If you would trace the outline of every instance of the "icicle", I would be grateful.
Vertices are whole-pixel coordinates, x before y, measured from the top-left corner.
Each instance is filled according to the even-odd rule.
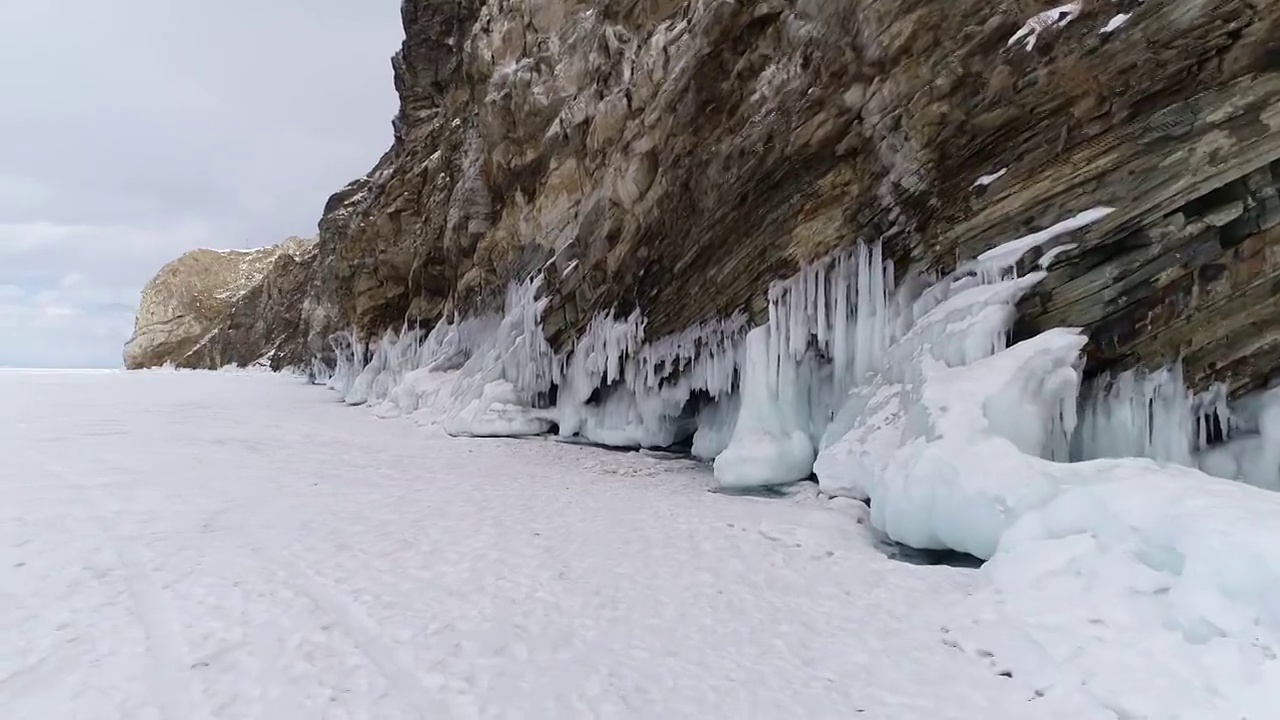
[[[1196,412],[1191,393],[1186,388],[1179,363],[1153,373],[1141,374],[1132,370],[1121,373],[1107,385],[1106,378],[1097,379],[1084,401],[1081,424],[1076,444],[1075,459],[1082,460],[1111,457],[1143,457],[1185,465],[1194,465],[1193,448],[1197,445],[1194,424]]]

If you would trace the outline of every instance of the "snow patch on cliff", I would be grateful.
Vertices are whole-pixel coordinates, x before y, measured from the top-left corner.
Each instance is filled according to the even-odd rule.
[[[1011,46],[1015,43],[1022,41],[1025,49],[1031,51],[1042,32],[1051,28],[1060,28],[1064,27],[1079,15],[1082,10],[1080,3],[1069,3],[1042,12],[1030,18],[1007,42],[1007,46]]]

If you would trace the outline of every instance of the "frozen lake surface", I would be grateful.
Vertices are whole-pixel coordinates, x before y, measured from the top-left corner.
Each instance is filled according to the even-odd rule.
[[[465,440],[340,404],[334,395],[285,375],[199,373],[36,373],[0,371],[0,643],[0,707],[5,718],[169,718],[843,718],[991,720],[1081,716],[1044,699],[982,654],[960,649],[943,628],[959,603],[972,602],[980,571],[889,560],[859,520],[866,512],[853,501],[827,503],[806,486],[779,500],[713,494],[709,468],[691,461],[534,440]]]

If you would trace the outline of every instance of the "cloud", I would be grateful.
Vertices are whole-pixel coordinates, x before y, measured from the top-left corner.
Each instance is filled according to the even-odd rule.
[[[0,261],[0,365],[115,366],[132,327],[132,313],[142,286],[164,263],[192,248],[263,246],[293,235],[312,235],[327,196],[371,167],[390,141],[390,120],[396,108],[389,58],[400,43],[399,0],[223,0],[213,3],[184,0],[43,0],[6,4],[0,28],[0,138]]]

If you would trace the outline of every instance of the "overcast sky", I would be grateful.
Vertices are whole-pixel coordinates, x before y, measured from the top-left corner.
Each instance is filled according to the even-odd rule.
[[[132,332],[133,313],[141,287],[166,262],[194,247],[254,247],[273,244],[291,235],[312,236],[327,196],[370,169],[389,144],[396,102],[389,60],[402,39],[397,0],[0,0],[0,366],[111,367],[120,365],[121,347]]]

